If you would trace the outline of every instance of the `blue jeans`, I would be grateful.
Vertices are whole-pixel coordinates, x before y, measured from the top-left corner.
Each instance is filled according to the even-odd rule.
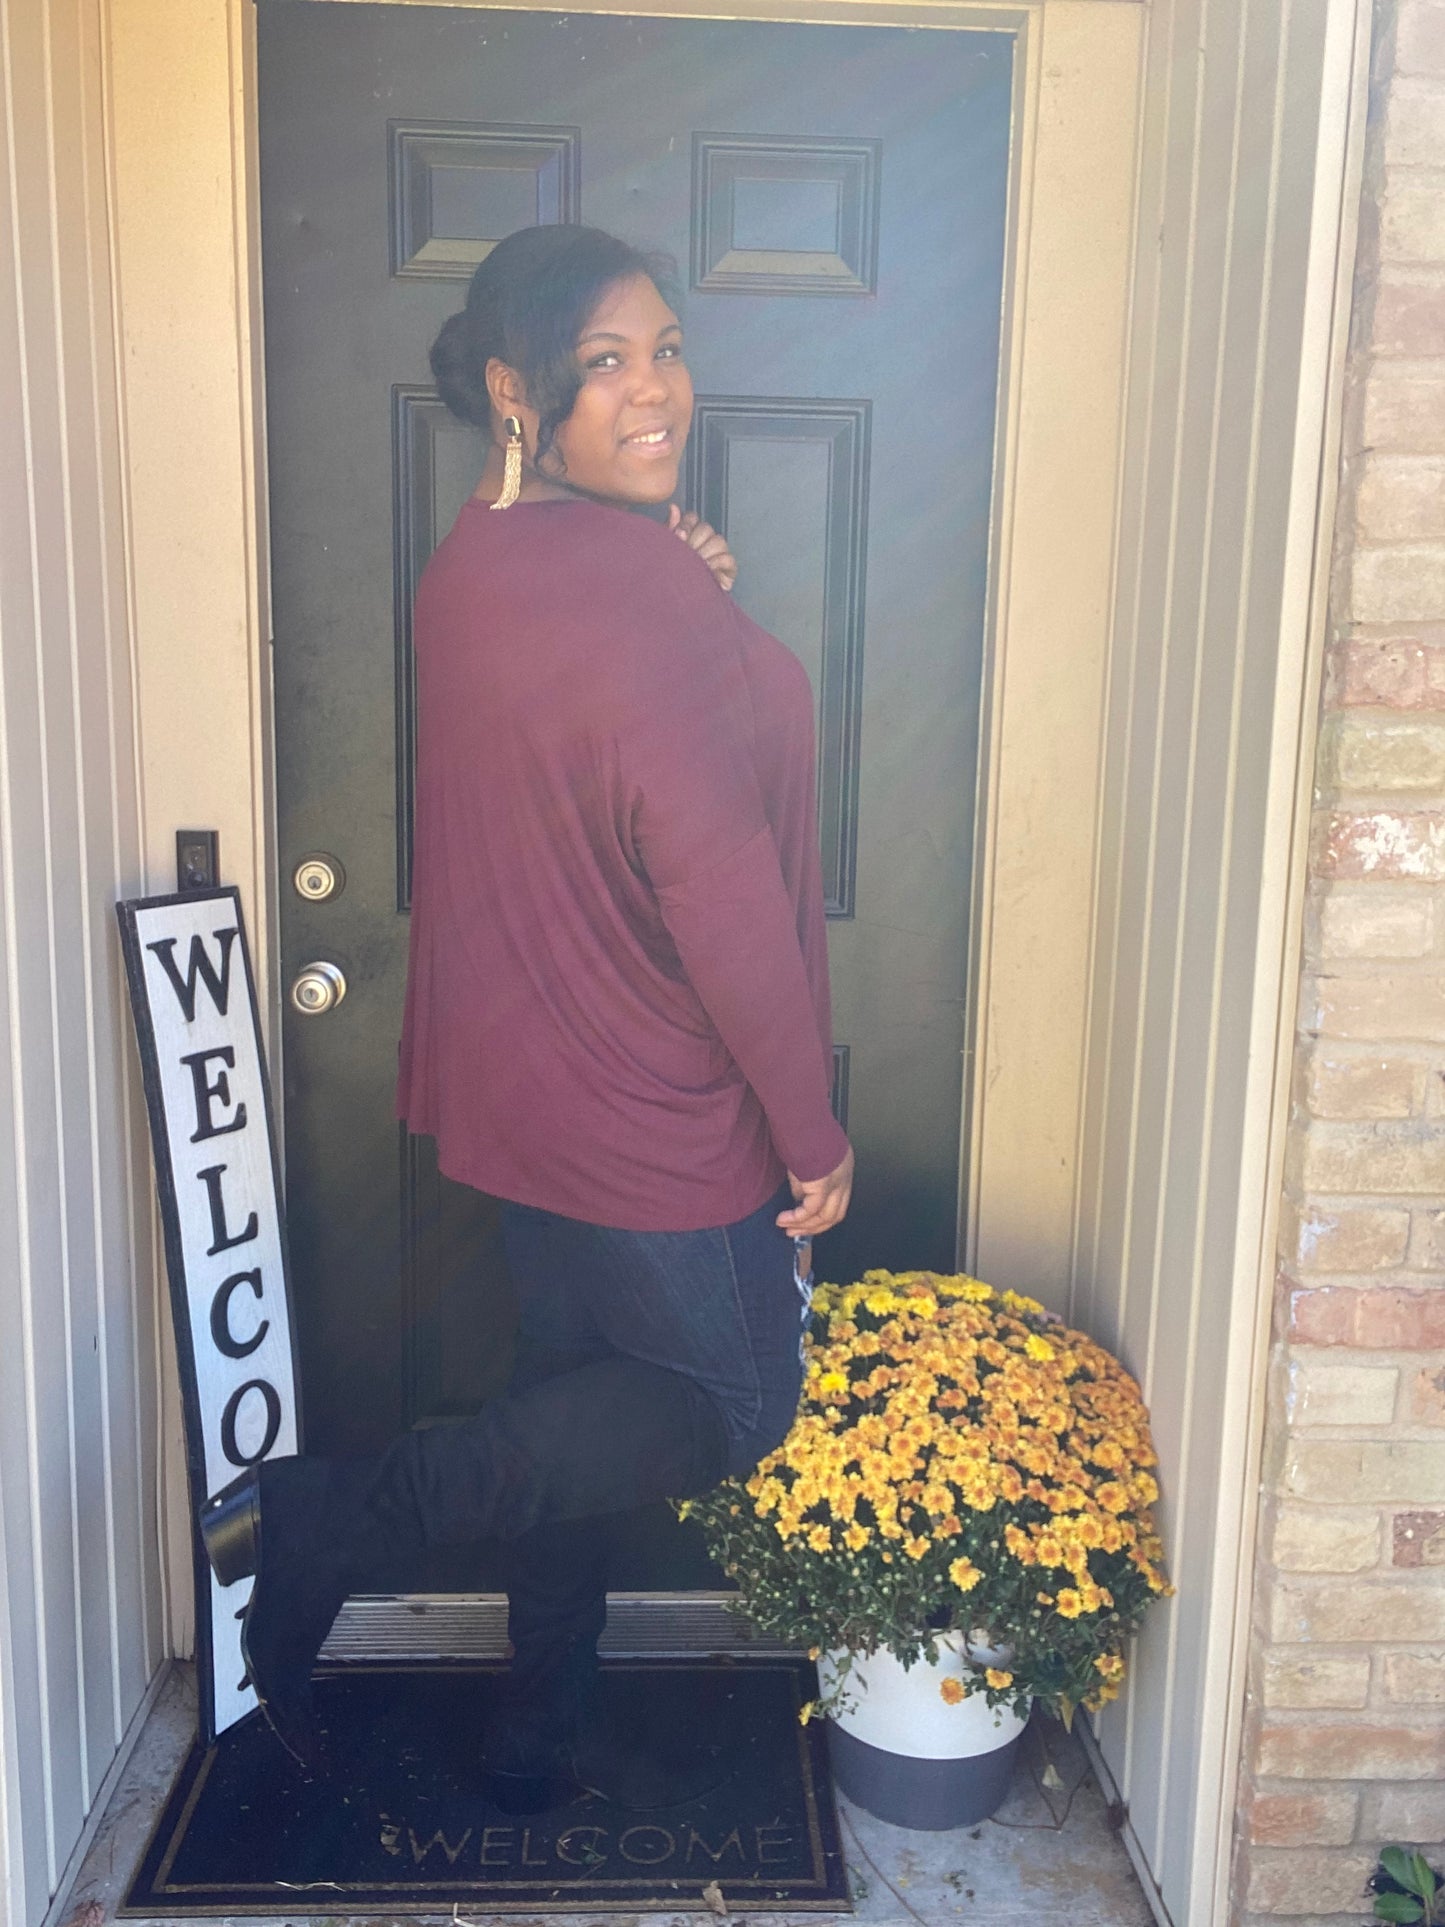
[[[791,1199],[783,1190],[747,1218],[722,1228],[679,1233],[619,1232],[514,1204],[503,1209],[504,1236],[521,1310],[517,1359],[508,1391],[465,1422],[408,1433],[384,1454],[374,1482],[377,1511],[395,1514],[432,1545],[497,1538],[513,1546],[509,1584],[515,1684],[521,1694],[547,1696],[561,1658],[593,1650],[605,1616],[606,1517],[665,1498],[686,1498],[750,1468],[785,1437],[796,1411],[801,1383],[800,1328],[806,1289],[795,1276],[794,1242],[773,1221]]]
[[[796,1412],[801,1387],[800,1334],[809,1288],[798,1272],[793,1242],[774,1222],[791,1200],[786,1188],[746,1219],[718,1229],[676,1233],[640,1233],[598,1228],[515,1204],[503,1209],[504,1239],[520,1310],[517,1356],[510,1391],[515,1394],[603,1357],[621,1354],[684,1376],[705,1394],[721,1420],[723,1449],[719,1474],[743,1476],[785,1437]],[[510,1548],[508,1582],[514,1694],[545,1722],[558,1675],[589,1663],[605,1621],[609,1519],[605,1513],[543,1523],[517,1539]]]
[[[510,1390],[517,1391],[606,1356],[629,1356],[686,1376],[714,1402],[727,1435],[726,1474],[743,1475],[782,1440],[791,1426],[800,1395],[800,1320],[806,1308],[795,1272],[794,1243],[774,1222],[792,1200],[785,1188],[745,1219],[726,1227],[686,1232],[634,1232],[597,1227],[522,1205],[505,1205],[502,1231],[520,1309],[517,1359]]]

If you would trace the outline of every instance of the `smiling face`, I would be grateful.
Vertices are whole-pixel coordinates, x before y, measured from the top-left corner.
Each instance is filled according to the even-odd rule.
[[[584,380],[570,415],[556,430],[552,454],[545,455],[539,472],[601,499],[622,504],[664,503],[677,492],[679,468],[691,421],[693,390],[682,352],[682,332],[676,316],[648,277],[639,276],[617,283],[605,293],[584,326],[576,348]]]

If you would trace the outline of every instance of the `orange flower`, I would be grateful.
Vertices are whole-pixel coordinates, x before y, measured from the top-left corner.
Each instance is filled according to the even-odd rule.
[[[964,1687],[957,1677],[949,1675],[941,1680],[939,1689],[941,1697],[948,1705],[958,1705],[965,1697]]]

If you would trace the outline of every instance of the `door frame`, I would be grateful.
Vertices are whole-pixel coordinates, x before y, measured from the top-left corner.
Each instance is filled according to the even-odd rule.
[[[859,0],[577,0],[565,10],[994,30],[1018,36],[973,891],[968,1044],[961,1073],[960,1263],[1066,1308],[1089,953],[1089,921],[1124,376],[1143,8],[1132,0]],[[151,885],[169,888],[175,827],[219,827],[224,875],[243,889],[273,1064],[279,1063],[281,992],[275,960],[276,861],[267,583],[253,5],[239,0],[117,0],[111,35],[112,209],[119,259],[134,602],[141,645],[136,666]],[[176,111],[163,125],[154,111],[159,82]],[[177,430],[185,434],[184,486],[177,486]]]
[[[961,1068],[960,1264],[1067,1310],[1090,958],[1093,879],[1128,339],[1145,9],[1139,0],[639,0],[562,0],[534,9],[1009,32],[1017,38],[973,880],[967,1046]],[[108,0],[105,120],[127,477],[126,514],[148,887],[172,888],[176,827],[217,827],[223,876],[242,888],[275,1087],[282,1089],[271,663],[267,566],[255,35],[253,0]],[[172,1617],[179,1651],[190,1639],[189,1538],[178,1400],[170,1372],[164,1444]],[[483,5],[484,0],[393,0],[393,4]]]

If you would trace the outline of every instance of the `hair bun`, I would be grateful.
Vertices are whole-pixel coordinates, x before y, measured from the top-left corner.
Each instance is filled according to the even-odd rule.
[[[453,314],[444,324],[431,347],[430,362],[439,396],[450,413],[469,425],[485,427],[490,423],[490,401],[486,385],[485,368],[476,366],[475,334],[466,310]]]

